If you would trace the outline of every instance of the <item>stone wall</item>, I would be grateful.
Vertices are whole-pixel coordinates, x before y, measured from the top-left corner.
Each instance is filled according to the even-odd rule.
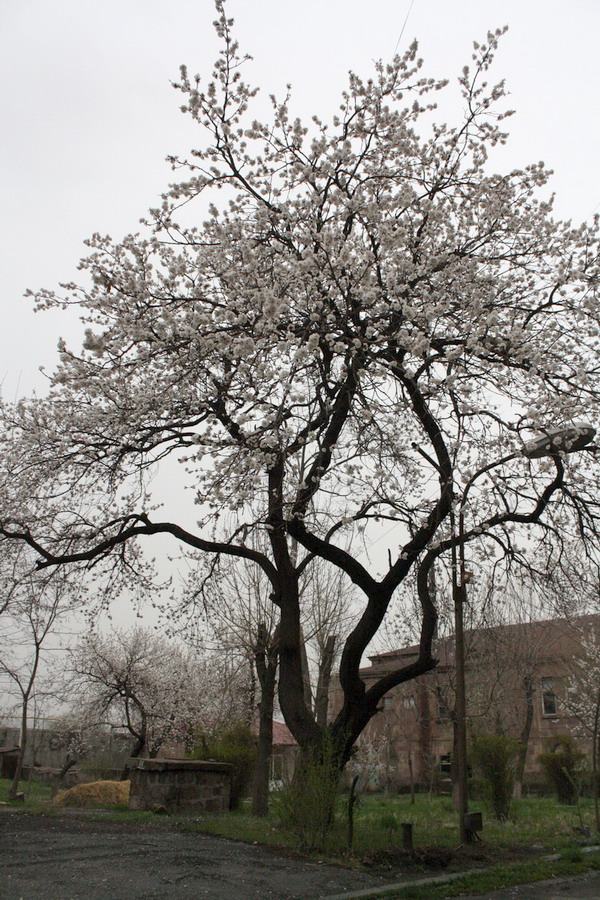
[[[113,729],[100,729],[89,736],[89,748],[78,764],[92,768],[121,770],[129,757],[134,743],[133,738],[126,732],[117,732]],[[29,728],[25,758],[25,766],[61,768],[65,762],[64,734],[56,728],[41,726]],[[20,727],[2,724],[0,728],[0,746],[18,747],[20,740]]]
[[[139,758],[129,760],[130,771],[129,776],[131,783],[129,808],[137,810],[162,810],[168,813],[217,813],[229,810],[232,765],[225,763],[206,761],[171,759],[151,759]]]

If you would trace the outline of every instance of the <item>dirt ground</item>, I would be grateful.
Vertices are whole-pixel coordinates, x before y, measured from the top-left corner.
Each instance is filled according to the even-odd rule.
[[[169,827],[143,826],[134,830],[128,825],[77,815],[45,816],[5,811],[0,816],[0,899],[5,900],[145,900],[181,900],[185,898],[216,900],[250,900],[266,898],[281,900],[311,900],[385,884],[385,878],[330,865],[321,865],[274,852],[261,847],[204,835],[184,833]]]

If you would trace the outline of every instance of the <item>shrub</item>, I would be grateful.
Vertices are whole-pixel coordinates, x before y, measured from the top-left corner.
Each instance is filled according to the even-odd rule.
[[[399,831],[399,824],[396,815],[392,813],[384,813],[379,818],[379,827],[387,833],[389,837],[395,832]]]
[[[586,755],[578,750],[575,739],[567,734],[553,738],[553,745],[552,749],[538,756],[538,761],[547,780],[555,791],[559,802],[569,805],[574,805],[578,797],[581,777],[581,764]]]
[[[248,724],[238,722],[221,732],[210,736],[203,736],[198,746],[193,749],[191,756],[196,759],[211,759],[232,764],[233,768],[232,773],[230,805],[230,809],[238,809],[242,798],[248,793],[249,786],[252,778],[256,753],[256,743],[255,738]]]
[[[303,751],[298,759],[293,778],[281,790],[276,805],[277,813],[281,827],[293,836],[301,850],[306,851],[323,849],[327,835],[334,825],[340,777],[339,769],[330,746],[311,751]]]
[[[520,745],[517,741],[502,734],[481,734],[473,737],[471,745],[471,758],[473,765],[481,777],[483,797],[490,803],[495,819],[506,820],[509,815],[514,783],[514,769],[518,750]]]

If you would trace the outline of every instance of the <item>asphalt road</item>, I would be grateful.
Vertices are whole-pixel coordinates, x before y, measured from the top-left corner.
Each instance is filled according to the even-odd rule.
[[[277,853],[261,847],[204,835],[183,833],[169,828],[148,827],[134,831],[117,823],[81,817],[54,817],[4,811],[0,815],[0,899],[5,900],[130,900],[182,900],[186,898],[217,900],[260,900],[271,897],[281,900],[310,900],[385,884],[384,878],[339,867],[314,863]]]

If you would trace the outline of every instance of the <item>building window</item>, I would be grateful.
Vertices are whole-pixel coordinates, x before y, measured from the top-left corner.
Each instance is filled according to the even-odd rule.
[[[393,708],[393,697],[389,696],[385,696],[383,699],[383,708],[384,710],[388,710]]]
[[[405,696],[403,699],[403,705],[404,709],[411,710],[415,710],[415,702],[414,697],[410,696]]]
[[[541,678],[542,698],[542,711],[544,716],[557,716],[557,698],[554,689],[553,678]]]
[[[283,757],[280,753],[275,752],[271,757],[271,780],[274,781],[279,782],[283,780],[284,776]]]

